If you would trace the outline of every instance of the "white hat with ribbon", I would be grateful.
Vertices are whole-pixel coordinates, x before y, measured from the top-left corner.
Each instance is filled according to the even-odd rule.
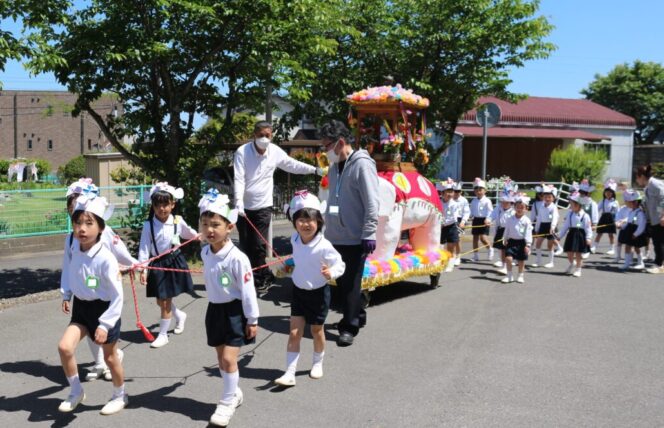
[[[455,190],[456,184],[453,179],[452,179],[448,177],[446,181],[443,181],[436,183],[436,187],[437,191],[454,190]]]
[[[231,209],[229,196],[225,194],[220,194],[218,190],[211,187],[201,198],[198,205],[200,214],[207,212],[215,213],[227,219],[232,224],[236,224],[239,212],[235,209]]]
[[[478,177],[476,177],[473,182],[473,187],[476,188],[486,188],[486,184],[485,181]]]
[[[76,200],[76,204],[74,208],[74,212],[79,211],[85,211],[90,212],[101,218],[105,221],[109,219],[112,215],[114,210],[114,206],[108,203],[105,197],[98,196],[98,194],[93,191],[89,191],[83,190],[80,195]]]
[[[300,190],[295,193],[289,204],[284,206],[284,212],[290,215],[291,217],[301,209],[308,208],[318,210],[319,212],[324,213],[327,205],[326,201],[321,202],[316,196],[308,192],[308,190]]]
[[[526,205],[530,204],[530,197],[525,193],[522,192],[514,194],[513,199],[514,199],[514,203],[522,203]]]
[[[604,184],[604,190],[612,190],[614,193],[617,189],[617,183],[613,178],[609,178]]]
[[[625,202],[629,202],[640,201],[641,199],[641,195],[637,190],[631,189],[626,189],[623,193],[623,198]]]
[[[81,194],[85,191],[92,191],[97,194],[99,194],[99,190],[93,183],[92,178],[80,178],[79,180],[69,185],[66,192],[66,198],[73,194]]]
[[[166,182],[156,182],[151,188],[149,192],[149,198],[151,199],[154,194],[155,193],[160,191],[168,193],[176,200],[181,200],[184,196],[184,192],[182,188],[176,188],[170,185]]]
[[[555,186],[551,185],[543,184],[541,188],[541,193],[544,194],[552,194],[555,198],[557,194],[557,190]]]
[[[573,201],[581,205],[585,205],[588,201],[588,198],[585,196],[580,194],[578,190],[577,190],[572,193],[571,193],[569,197],[569,201]]]

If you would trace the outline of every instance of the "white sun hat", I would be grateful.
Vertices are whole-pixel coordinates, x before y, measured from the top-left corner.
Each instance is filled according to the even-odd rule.
[[[93,183],[92,178],[80,178],[79,180],[69,185],[66,192],[66,198],[73,194],[81,194],[85,191],[92,192],[99,194],[99,189]]]
[[[184,192],[182,188],[176,188],[170,185],[166,182],[156,182],[151,188],[149,192],[149,199],[151,199],[154,194],[159,191],[162,191],[170,194],[175,200],[179,200],[183,198]]]
[[[324,214],[327,205],[325,201],[321,202],[315,195],[306,190],[300,190],[295,193],[289,204],[284,206],[284,212],[292,217],[301,209],[308,208],[314,209]]]
[[[232,224],[236,224],[239,212],[235,209],[231,209],[228,195],[219,193],[218,189],[210,188],[203,196],[200,200],[198,205],[200,214],[202,214],[209,211],[217,214],[228,220]]]
[[[85,189],[76,200],[76,204],[73,211],[86,211],[94,214],[106,221],[111,217],[114,210],[114,206],[109,204],[105,197],[98,196],[97,194],[92,191],[85,191]]]

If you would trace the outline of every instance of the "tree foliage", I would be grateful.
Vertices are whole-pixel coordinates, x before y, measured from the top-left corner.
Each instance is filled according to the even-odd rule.
[[[586,177],[590,182],[595,183],[602,179],[606,166],[607,157],[605,152],[598,150],[590,150],[572,145],[563,149],[557,148],[552,151],[547,168],[545,172],[545,179],[549,181],[560,181],[570,183],[574,181],[579,182]]]
[[[341,31],[327,33],[338,43],[337,56],[325,58],[306,58],[307,62],[315,63],[317,78],[310,87],[311,99],[293,112],[291,125],[305,113],[319,122],[329,117],[344,119],[349,106],[344,101],[344,96],[363,87],[381,85],[388,74],[397,83],[429,98],[431,103],[427,113],[429,121],[445,138],[446,143],[433,152],[433,158],[437,158],[451,141],[458,122],[464,113],[474,107],[479,97],[486,95],[495,95],[509,100],[517,97],[506,89],[510,83],[509,72],[529,60],[547,57],[555,47],[544,40],[553,28],[545,18],[537,15],[539,1],[506,0],[361,0],[343,3]]]
[[[661,64],[652,62],[643,62],[637,60],[631,65],[625,63],[618,65],[605,76],[597,74],[594,81],[585,89],[580,92],[588,99],[635,118],[637,125],[635,136],[637,143],[651,144],[660,132],[664,131],[664,68]]]
[[[236,0],[225,2],[212,0],[92,0],[81,7],[51,8],[50,17],[59,17],[60,26],[39,26],[30,37],[32,55],[28,65],[33,72],[53,72],[57,80],[78,96],[73,113],[85,112],[94,119],[113,146],[150,175],[184,188],[195,200],[200,192],[200,177],[207,163],[224,143],[234,142],[233,114],[239,109],[257,109],[264,101],[264,84],[270,78],[295,96],[302,93],[303,83],[314,77],[306,65],[297,61],[297,55],[308,50],[332,54],[335,42],[319,35],[335,12],[333,3],[310,0]],[[216,139],[200,144],[193,141],[195,116],[222,117]],[[99,114],[91,104],[104,93],[116,94],[124,104],[124,114],[116,116]],[[132,136],[135,142],[129,149],[120,144],[124,136]],[[25,10],[32,18],[35,10]],[[190,215],[195,213],[195,202]]]
[[[74,158],[73,158],[65,164],[59,167],[57,173],[59,181],[64,185],[68,185],[76,181],[80,178],[86,176],[85,156],[80,155]]]

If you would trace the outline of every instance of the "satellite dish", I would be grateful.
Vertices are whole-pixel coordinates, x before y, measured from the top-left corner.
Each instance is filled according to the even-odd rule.
[[[476,117],[476,121],[478,125],[482,127],[486,126],[488,128],[495,126],[500,120],[501,116],[501,111],[498,105],[494,103],[489,102],[489,103],[484,104],[477,109]]]

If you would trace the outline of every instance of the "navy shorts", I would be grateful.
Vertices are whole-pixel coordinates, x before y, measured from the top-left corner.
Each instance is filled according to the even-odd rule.
[[[473,218],[472,225],[473,226],[472,233],[473,236],[482,235],[489,235],[490,233],[490,227],[487,225],[485,223],[486,218]],[[484,226],[482,227],[477,227],[479,226]]]
[[[496,229],[496,233],[493,242],[492,247],[496,249],[504,250],[506,248],[505,244],[503,240],[503,237],[505,229],[504,227],[499,227]]]
[[[547,235],[542,237],[548,240],[552,240],[556,239],[554,235],[554,234],[549,233],[551,232],[551,222],[546,222],[548,223],[541,223],[536,233],[539,235]]]
[[[291,310],[291,316],[297,316],[304,317],[307,324],[314,325],[323,325],[328,314],[331,300],[331,293],[330,286],[327,284],[319,289],[309,290],[300,289],[293,284]]]
[[[94,340],[95,331],[99,326],[99,317],[111,306],[109,301],[98,300],[87,301],[81,300],[74,296],[72,314],[70,324],[79,324],[86,328],[89,336]],[[108,330],[106,344],[110,344],[115,342],[120,338],[121,318],[116,323],[112,328]]]
[[[455,222],[451,224],[446,226],[441,227],[441,234],[440,243],[443,244],[448,243],[450,244],[459,242],[459,231],[458,226]]]
[[[519,240],[513,239],[509,239],[506,246],[506,256],[511,257],[515,260],[520,261],[524,261],[528,259],[528,256],[525,251],[526,247],[526,241],[523,239]]]
[[[229,346],[239,347],[250,344],[255,343],[255,338],[247,340],[245,334],[247,319],[244,315],[241,301],[236,299],[230,302],[224,303],[215,303],[209,302],[206,313],[205,322],[208,346],[215,347],[224,345]]]

